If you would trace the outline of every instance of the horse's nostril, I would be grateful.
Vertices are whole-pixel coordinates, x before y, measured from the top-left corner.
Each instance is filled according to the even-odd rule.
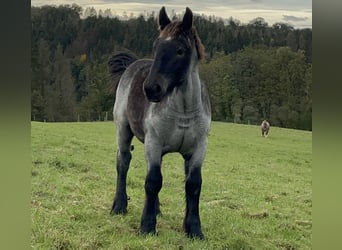
[[[155,94],[159,94],[161,92],[161,88],[160,85],[156,84],[152,86],[152,90],[154,93]]]
[[[158,84],[155,84],[147,86],[144,89],[145,93],[147,97],[150,101],[159,102],[162,95],[162,87]]]
[[[145,87],[145,91],[147,95],[156,95],[160,94],[162,90],[160,85],[156,84],[153,85],[148,87]]]

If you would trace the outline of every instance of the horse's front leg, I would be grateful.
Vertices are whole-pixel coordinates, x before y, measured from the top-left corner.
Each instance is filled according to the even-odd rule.
[[[145,203],[142,215],[140,229],[141,233],[147,234],[149,233],[156,234],[156,217],[158,213],[160,213],[159,207],[159,203],[158,194],[161,189],[162,185],[161,162],[161,145],[154,143],[148,141],[148,139],[145,143],[145,152],[147,164],[147,173],[145,181]]]
[[[199,203],[200,195],[201,191],[202,181],[201,169],[205,154],[206,150],[206,141],[190,156],[185,156],[185,169],[186,179],[185,183],[186,203],[186,211],[184,220],[183,224],[183,228],[188,237],[194,238],[205,239],[201,229],[201,222],[199,212]]]

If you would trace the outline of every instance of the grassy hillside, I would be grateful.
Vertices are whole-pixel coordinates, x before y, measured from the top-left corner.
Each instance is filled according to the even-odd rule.
[[[182,222],[185,208],[184,195],[184,174],[182,158],[177,154],[169,154],[164,157],[162,173],[164,181],[160,196],[161,208],[163,215],[158,217],[157,228],[159,236],[142,236],[137,234],[144,200],[144,181],[146,168],[142,144],[135,140],[135,147],[128,177],[127,193],[131,198],[128,204],[128,215],[109,216],[116,184],[115,155],[116,157],[115,128],[113,122],[75,123],[40,123],[32,122],[32,180],[31,217],[32,223],[31,244],[33,249],[205,249],[312,249],[312,133],[308,132],[271,127],[269,138],[262,137],[258,126],[212,122],[207,155],[203,168],[203,182],[200,206],[203,233],[207,236],[205,241],[190,240],[185,237],[182,231]]]

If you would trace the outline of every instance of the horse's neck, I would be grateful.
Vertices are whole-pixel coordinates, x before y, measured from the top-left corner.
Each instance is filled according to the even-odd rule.
[[[189,110],[194,110],[199,109],[202,104],[201,95],[201,84],[198,71],[198,66],[195,66],[188,76],[188,80],[184,87],[185,87],[184,93],[185,101],[185,107]]]
[[[196,112],[200,110],[202,105],[201,94],[201,84],[198,71],[198,66],[194,65],[190,70],[186,82],[181,85],[178,89],[174,91],[172,99],[173,99],[171,105],[174,110],[175,108],[177,112],[186,114]]]

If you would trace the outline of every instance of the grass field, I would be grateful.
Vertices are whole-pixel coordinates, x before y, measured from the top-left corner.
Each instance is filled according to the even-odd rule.
[[[128,214],[112,216],[109,214],[114,194],[116,182],[115,156],[116,149],[115,128],[113,122],[75,123],[45,123],[31,122],[32,167],[31,188],[31,248],[36,249],[202,249],[312,249],[312,132],[271,127],[269,138],[262,138],[258,126],[213,122],[210,134],[207,154],[203,167],[203,182],[200,203],[200,210],[203,234],[207,237],[204,241],[188,239],[182,232],[182,222],[185,208],[184,193],[184,174],[182,158],[177,154],[166,155],[163,160],[163,187],[160,193],[161,208],[163,215],[158,217],[157,226],[158,236],[142,236],[137,234],[144,202],[144,182],[146,168],[142,144],[134,139],[133,157],[128,175],[127,191],[130,198],[128,205]]]

